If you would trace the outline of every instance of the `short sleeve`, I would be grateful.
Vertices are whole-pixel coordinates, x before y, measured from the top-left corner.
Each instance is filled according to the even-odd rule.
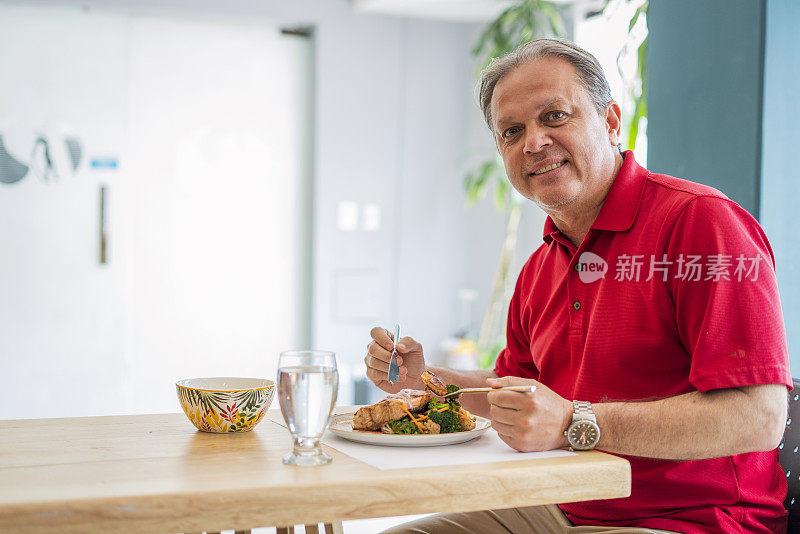
[[[742,208],[728,199],[710,196],[700,196],[688,203],[679,215],[667,245],[667,259],[671,261],[674,275],[668,282],[668,287],[675,304],[677,328],[682,342],[691,356],[690,382],[699,391],[730,387],[778,383],[792,387],[785,330],[775,274],[774,256],[765,234],[754,218]]]
[[[514,293],[509,306],[506,331],[507,345],[499,354],[495,362],[494,370],[498,376],[512,376],[535,379],[539,379],[539,371],[534,364],[530,348],[530,341],[522,321],[522,304],[526,290],[526,274],[531,265],[530,259],[521,272],[517,280]]]

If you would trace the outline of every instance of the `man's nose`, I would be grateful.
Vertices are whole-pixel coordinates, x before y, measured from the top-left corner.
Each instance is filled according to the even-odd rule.
[[[526,130],[525,144],[523,149],[526,154],[532,154],[540,152],[545,147],[552,145],[552,140],[547,132],[544,128],[536,127],[528,127]]]

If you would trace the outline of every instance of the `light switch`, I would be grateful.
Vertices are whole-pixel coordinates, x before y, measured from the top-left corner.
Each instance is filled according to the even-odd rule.
[[[375,232],[381,229],[381,209],[380,205],[373,203],[368,203],[363,206],[362,227],[364,231]]]
[[[337,228],[342,231],[355,231],[358,227],[358,215],[359,209],[357,203],[352,201],[342,201],[338,203],[337,212]]]

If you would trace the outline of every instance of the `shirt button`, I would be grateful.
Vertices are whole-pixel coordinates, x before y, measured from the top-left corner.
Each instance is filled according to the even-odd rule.
[[[581,305],[580,301],[576,300],[573,304],[573,308],[577,311],[578,311],[581,309]]]

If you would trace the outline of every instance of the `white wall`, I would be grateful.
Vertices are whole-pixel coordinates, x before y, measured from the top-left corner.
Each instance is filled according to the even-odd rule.
[[[123,294],[125,277],[122,269],[105,269],[98,265],[98,185],[110,177],[91,172],[84,164],[76,176],[66,173],[56,182],[45,182],[31,174],[18,183],[0,187],[0,355],[5,383],[0,393],[0,418],[90,413],[102,413],[121,409],[114,402],[122,392],[125,344]],[[124,38],[126,23],[118,17],[99,15],[90,19],[73,9],[58,9],[38,18],[38,11],[20,7],[0,6],[0,128],[19,156],[29,158],[34,133],[47,124],[64,124],[76,131],[94,156],[123,145],[127,114],[124,90],[128,70],[119,60],[127,55]],[[111,218],[109,231],[116,236],[120,220]],[[50,141],[59,146],[61,135],[56,131]]]
[[[302,270],[301,242],[306,239],[299,224],[307,189],[304,175],[310,125],[304,116],[307,80],[304,64],[310,61],[310,43],[300,38],[281,36],[274,24],[217,24],[209,21],[147,16],[131,17],[130,124],[133,159],[128,178],[130,253],[127,263],[132,278],[129,285],[129,384],[153,386],[145,401],[135,389],[126,392],[140,410],[162,410],[174,402],[174,392],[159,385],[149,377],[158,368],[160,377],[214,376],[275,376],[279,351],[299,344],[298,275]]]
[[[301,217],[306,211],[312,125],[308,113],[310,42],[281,35],[274,24],[217,23],[207,18],[132,15],[116,11],[82,10],[69,6],[34,6],[0,5],[0,48],[7,51],[0,60],[1,116],[17,117],[5,128],[13,138],[45,121],[69,124],[82,138],[88,159],[111,155],[120,161],[120,172],[93,173],[86,162],[79,173],[52,185],[31,177],[0,188],[1,251],[0,351],[9,385],[0,392],[0,418],[175,411],[174,381],[184,377],[217,375],[274,376],[279,351],[300,344],[298,285],[304,259]],[[98,185],[108,187],[109,264],[98,264]]]

